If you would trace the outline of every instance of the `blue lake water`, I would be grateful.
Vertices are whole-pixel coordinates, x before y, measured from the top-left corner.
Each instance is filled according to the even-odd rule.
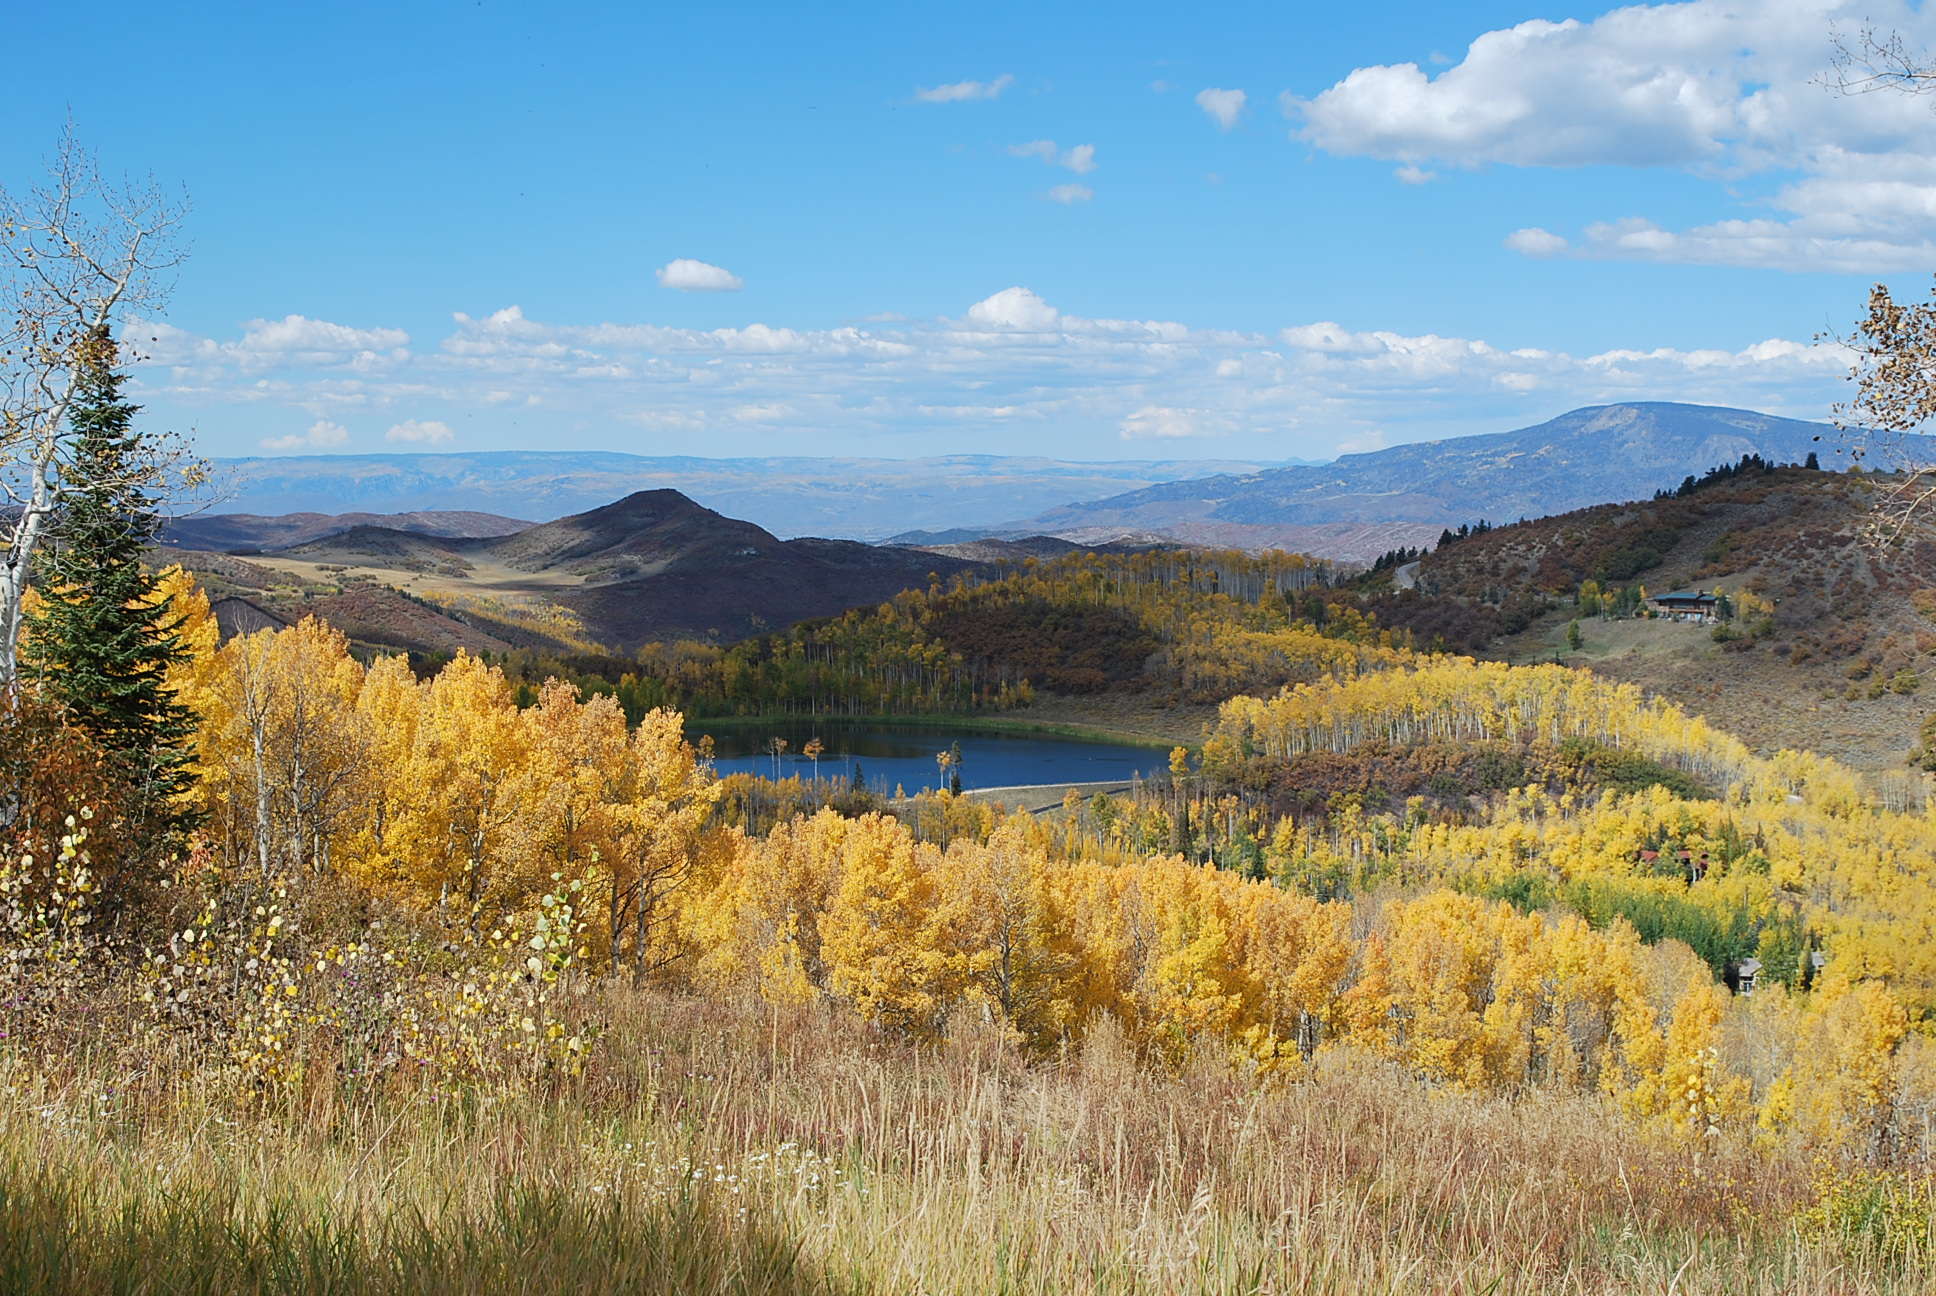
[[[715,768],[722,774],[745,772],[766,776],[814,778],[815,764],[799,753],[816,735],[827,748],[819,757],[817,775],[824,780],[848,780],[857,764],[866,786],[889,793],[898,784],[910,792],[943,785],[935,757],[958,742],[962,758],[959,769],[963,790],[1020,785],[1128,780],[1139,773],[1146,776],[1167,769],[1167,753],[1160,749],[1039,736],[960,731],[938,726],[892,726],[835,722],[765,726],[723,725],[713,730],[698,721],[688,728],[693,741],[710,732],[715,744]],[[776,736],[785,738],[789,747],[776,762],[767,745]]]

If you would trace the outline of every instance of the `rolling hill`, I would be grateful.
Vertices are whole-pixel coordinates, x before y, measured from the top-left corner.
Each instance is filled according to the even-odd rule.
[[[1547,515],[1611,500],[1640,499],[1751,452],[1777,462],[1798,462],[1813,450],[1828,467],[1847,463],[1833,427],[1729,408],[1652,402],[1582,408],[1517,431],[1398,446],[1344,457],[1323,466],[1286,467],[1165,483],[1098,500],[1070,504],[1000,528],[1090,541],[1125,532],[1162,534],[1191,542],[1293,548],[1340,557],[1367,558],[1479,518],[1501,521]],[[1936,440],[1919,438],[1932,457],[1936,457]]]
[[[509,534],[532,525],[528,521],[487,513],[456,510],[432,510],[389,514],[300,512],[269,516],[250,514],[199,514],[170,520],[162,532],[161,543],[182,548],[227,552],[290,547],[361,526],[373,526],[430,536],[453,537],[489,537]]]
[[[882,601],[903,590],[983,566],[974,560],[919,550],[826,539],[780,540],[761,527],[708,510],[673,490],[637,492],[614,503],[501,536],[447,537],[367,523],[248,558],[168,547],[160,553],[203,574],[218,592],[241,591],[266,610],[288,620],[313,610],[371,645],[421,651],[592,646],[623,653],[648,640],[687,638],[733,641],[772,627]]]

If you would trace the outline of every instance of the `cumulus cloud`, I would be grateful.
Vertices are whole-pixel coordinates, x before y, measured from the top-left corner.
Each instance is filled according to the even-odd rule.
[[[184,365],[155,359],[135,364],[135,398],[145,405],[242,406],[254,426],[312,427],[295,441],[272,436],[268,450],[327,449],[341,426],[362,418],[395,446],[450,448],[456,424],[499,432],[541,408],[548,428],[627,427],[701,453],[774,453],[803,444],[856,446],[869,438],[903,438],[909,454],[971,442],[990,451],[1037,453],[1045,429],[1092,455],[1127,438],[1157,442],[1214,437],[1243,454],[1321,456],[1376,429],[1393,441],[1515,426],[1579,405],[1638,399],[1688,399],[1819,419],[1841,395],[1850,356],[1842,347],[1781,338],[1677,350],[1640,335],[1618,347],[1583,355],[1449,333],[1407,332],[1292,317],[1269,331],[1073,312],[1025,284],[1010,285],[948,315],[819,328],[760,322],[703,330],[639,321],[556,321],[533,318],[516,306],[456,315],[435,345],[381,371],[307,362],[298,348],[267,369],[244,359],[235,341],[152,331]],[[1625,227],[1604,237],[1646,240],[1647,230]],[[426,408],[449,421],[423,421]]]
[[[1413,164],[1406,164],[1395,169],[1394,176],[1402,183],[1413,186],[1426,184],[1437,178],[1437,173]]]
[[[1014,285],[970,306],[966,314],[969,323],[990,328],[1045,331],[1057,328],[1061,313],[1032,290]]]
[[[687,292],[719,292],[738,291],[744,286],[741,278],[719,266],[689,258],[676,258],[655,272],[658,282],[665,287]]]
[[[1505,238],[1504,244],[1507,248],[1529,256],[1546,257],[1556,255],[1567,250],[1569,246],[1568,239],[1537,227],[1528,227],[1514,231]]]
[[[275,452],[289,452],[336,448],[348,441],[348,430],[341,425],[328,420],[318,419],[302,432],[261,439],[260,447]]]
[[[1901,32],[1912,49],[1936,41],[1936,9],[1895,0],[1693,0],[1619,8],[1589,21],[1537,19],[1477,35],[1460,60],[1438,71],[1407,63],[1361,67],[1309,98],[1286,94],[1283,104],[1302,140],[1334,154],[1378,158],[1409,166],[1653,167],[1682,170],[1732,187],[1716,191],[1716,203],[1747,208],[1685,230],[1663,228],[1644,218],[1601,222],[1582,232],[1573,255],[1811,270],[1874,272],[1927,268],[1936,238],[1936,145],[1925,102],[1902,94],[1833,95],[1822,87],[1831,74],[1832,32],[1865,26]],[[1567,250],[1542,239],[1507,244],[1533,256]]]
[[[1093,189],[1089,186],[1077,183],[1069,183],[1052,187],[1046,195],[1050,200],[1064,205],[1090,201],[1094,195]]]
[[[390,427],[385,435],[387,441],[406,444],[445,444],[453,439],[455,433],[442,421],[428,421],[406,420]]]
[[[1014,83],[1013,75],[1003,74],[989,81],[964,80],[959,82],[917,89],[914,96],[917,101],[927,103],[945,103],[993,99],[998,97]]]
[[[1226,132],[1235,126],[1245,106],[1247,99],[1246,92],[1240,89],[1218,89],[1211,88],[1200,91],[1195,97],[1196,105],[1215,121]]]

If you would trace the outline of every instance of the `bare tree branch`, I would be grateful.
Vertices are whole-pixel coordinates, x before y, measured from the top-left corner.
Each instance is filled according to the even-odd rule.
[[[12,505],[0,519],[0,691],[13,686],[25,591],[34,553],[59,511],[73,438],[67,417],[80,378],[86,341],[105,332],[112,336],[130,315],[157,313],[165,304],[184,254],[178,238],[186,203],[172,199],[152,180],[112,184],[103,179],[94,156],[78,143],[71,126],[62,135],[44,181],[18,194],[0,187],[0,487]],[[136,469],[142,485],[165,488],[175,478],[200,476],[182,447],[156,437]]]
[[[1833,40],[1831,70],[1818,82],[1837,94],[1858,95],[1887,90],[1917,94],[1936,93],[1936,66],[1925,51],[1910,51],[1899,32],[1884,33],[1866,24],[1853,40],[1838,33]]]

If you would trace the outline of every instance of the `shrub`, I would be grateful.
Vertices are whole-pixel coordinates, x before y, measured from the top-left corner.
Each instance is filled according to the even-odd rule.
[[[27,899],[43,898],[53,881],[46,867],[59,857],[63,839],[73,833],[72,818],[85,808],[86,834],[93,863],[94,905],[105,914],[115,914],[139,898],[152,880],[124,814],[129,792],[87,735],[67,721],[60,711],[35,695],[23,692],[9,700],[0,696],[0,865],[13,870],[16,893]]]

